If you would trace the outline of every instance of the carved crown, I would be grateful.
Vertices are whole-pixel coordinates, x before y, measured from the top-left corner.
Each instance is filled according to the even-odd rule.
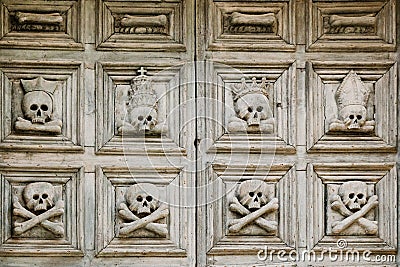
[[[339,111],[340,110],[347,106],[352,105],[359,105],[366,106],[368,101],[370,91],[361,80],[359,76],[353,71],[350,71],[348,75],[346,76],[341,84],[337,90],[335,95],[338,107]]]
[[[40,76],[34,79],[30,80],[25,80],[21,79],[21,83],[23,88],[26,93],[34,91],[44,91],[50,94],[53,94],[57,87],[58,83],[59,82],[53,81],[49,81]]]
[[[151,81],[149,81],[148,76],[143,74],[143,70],[142,69],[142,74],[132,79],[131,84],[131,90],[129,90],[128,95],[130,103],[134,106],[149,106],[151,107],[156,106],[157,102],[157,97],[152,87]]]
[[[236,85],[232,86],[233,100],[235,101],[241,97],[248,94],[252,94],[256,93],[265,95],[268,99],[269,97],[268,91],[271,85],[270,83],[266,84],[266,79],[267,78],[263,77],[260,84],[257,84],[256,77],[254,77],[253,76],[251,85],[247,85],[245,78],[241,78],[241,83]]]

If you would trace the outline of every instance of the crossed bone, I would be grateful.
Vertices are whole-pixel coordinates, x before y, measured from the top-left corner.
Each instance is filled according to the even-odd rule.
[[[126,220],[133,220],[133,222],[127,223],[123,223],[120,225],[120,229],[119,233],[122,235],[128,235],[135,231],[139,229],[144,228],[152,232],[157,234],[162,237],[166,237],[168,233],[167,226],[166,224],[156,223],[154,222],[160,219],[164,218],[168,216],[169,212],[167,205],[161,204],[159,208],[149,215],[143,218],[138,217],[129,209],[125,203],[121,203],[119,207],[119,213],[120,217]]]
[[[254,222],[259,226],[269,232],[276,231],[277,229],[277,222],[273,221],[269,221],[261,217],[263,215],[278,210],[279,206],[278,203],[278,199],[276,198],[271,199],[271,201],[259,209],[253,212],[249,211],[246,207],[241,204],[237,198],[238,197],[234,197],[229,207],[231,211],[243,216],[245,216],[240,219],[234,219],[230,221],[229,226],[229,231],[235,233],[239,232],[242,228],[251,223]]]
[[[62,200],[58,200],[55,205],[55,206],[40,215],[36,215],[24,208],[19,202],[17,197],[14,197],[13,202],[13,214],[20,217],[30,219],[26,221],[21,223],[17,222],[14,223],[14,232],[17,234],[21,234],[38,225],[40,225],[54,234],[62,237],[64,234],[64,226],[62,222],[52,222],[47,219],[64,214],[64,203]]]
[[[349,227],[356,222],[365,230],[367,234],[376,234],[378,229],[377,222],[366,219],[364,216],[374,208],[378,205],[378,198],[375,194],[369,198],[367,203],[358,211],[354,213],[347,208],[342,201],[339,195],[335,195],[332,199],[331,208],[339,213],[346,218],[341,221],[335,222],[332,225],[332,233],[336,234],[340,233]]]

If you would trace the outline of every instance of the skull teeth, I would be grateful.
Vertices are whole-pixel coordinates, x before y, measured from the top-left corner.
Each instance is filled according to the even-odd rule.
[[[251,118],[253,119],[249,119],[247,122],[249,126],[256,126],[260,125],[260,119],[256,118]]]
[[[32,121],[32,123],[37,123],[44,124],[45,123],[45,119],[43,118],[33,118]]]
[[[354,123],[352,124],[347,128],[350,129],[359,129],[360,127],[358,124]]]

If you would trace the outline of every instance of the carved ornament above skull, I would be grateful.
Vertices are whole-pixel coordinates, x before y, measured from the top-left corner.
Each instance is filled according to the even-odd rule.
[[[243,77],[241,84],[233,87],[232,90],[234,105],[236,116],[231,118],[228,126],[229,132],[256,132],[271,133],[273,130],[274,121],[269,102],[268,87],[265,78],[262,79],[261,84],[257,84],[255,77],[253,77],[251,86],[248,86]]]
[[[144,135],[142,134],[151,135],[156,135],[164,133],[166,130],[162,122],[158,121],[159,114],[158,113],[158,101],[157,96],[152,87],[152,85],[148,78],[144,73],[147,71],[142,68],[139,71],[141,74],[133,79],[131,84],[131,88],[128,92],[128,98],[126,102],[126,117],[117,125],[119,134]]]
[[[331,123],[329,127],[330,131],[342,131],[349,132],[347,131],[360,132],[370,132],[374,130],[375,120],[367,120],[367,107],[370,91],[354,71],[351,71],[345,78],[337,90],[335,95],[338,108],[338,118]]]

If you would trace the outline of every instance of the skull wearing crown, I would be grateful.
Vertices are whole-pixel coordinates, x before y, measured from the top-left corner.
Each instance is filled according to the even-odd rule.
[[[267,90],[267,86],[265,83],[265,78],[262,79],[261,84],[257,84],[255,77],[253,77],[251,86],[248,86],[243,77],[241,85],[234,87],[232,91],[234,98],[234,106],[237,117],[233,117],[228,127],[229,130],[233,132],[237,131],[250,132],[256,131],[267,132],[272,132],[273,126],[273,118],[271,109],[269,104],[269,100]]]
[[[119,126],[118,131],[121,134],[157,134],[156,127],[159,122],[158,119],[158,104],[156,95],[147,76],[142,74],[133,79],[131,85],[131,89],[128,93],[127,110],[127,115],[121,126]]]

